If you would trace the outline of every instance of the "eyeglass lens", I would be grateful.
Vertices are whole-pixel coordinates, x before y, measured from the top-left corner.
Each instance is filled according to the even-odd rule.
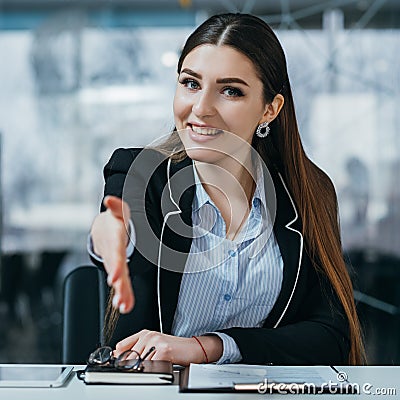
[[[101,365],[106,363],[111,360],[113,351],[111,347],[107,346],[104,346],[97,349],[92,353],[90,355],[88,360],[90,364],[97,364]]]
[[[119,355],[115,361],[115,365],[117,368],[124,369],[140,369],[141,367],[142,360],[139,353],[134,350],[127,350],[125,351]]]

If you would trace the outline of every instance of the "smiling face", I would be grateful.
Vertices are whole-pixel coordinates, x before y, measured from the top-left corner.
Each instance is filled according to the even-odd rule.
[[[268,119],[267,112],[267,106],[263,97],[263,85],[256,72],[254,65],[245,55],[231,47],[223,45],[219,46],[206,44],[196,47],[184,59],[178,80],[174,101],[174,110],[175,124],[189,157],[195,160],[202,161],[215,162],[227,156],[222,151],[231,155],[244,147],[250,148],[245,143],[251,144],[254,133],[258,125]]]

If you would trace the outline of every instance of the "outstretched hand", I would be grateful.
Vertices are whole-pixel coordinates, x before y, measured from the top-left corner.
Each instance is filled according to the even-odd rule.
[[[126,202],[119,198],[114,196],[106,196],[103,201],[106,210],[98,215],[94,220],[91,231],[94,252],[102,258],[104,267],[108,275],[107,280],[108,284],[113,287],[115,292],[112,305],[122,313],[127,313],[132,310],[135,300],[130,278],[129,275],[129,270],[126,259],[126,248],[129,240],[128,233],[128,228],[130,216],[130,209]]]

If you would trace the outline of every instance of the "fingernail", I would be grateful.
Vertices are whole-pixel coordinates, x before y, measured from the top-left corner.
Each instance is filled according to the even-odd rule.
[[[126,311],[126,304],[124,303],[122,303],[119,308],[119,312],[121,313],[125,313]]]
[[[108,286],[112,286],[112,279],[111,275],[108,275],[107,280],[107,282]]]
[[[120,300],[120,296],[117,294],[115,295],[114,296],[112,302],[113,307],[116,308],[117,308],[118,304]]]

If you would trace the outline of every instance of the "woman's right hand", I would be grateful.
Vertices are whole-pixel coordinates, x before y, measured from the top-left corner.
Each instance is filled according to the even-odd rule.
[[[130,278],[126,257],[126,248],[129,240],[128,233],[128,228],[130,216],[130,209],[126,202],[119,198],[114,196],[106,196],[103,201],[106,210],[98,215],[93,222],[91,230],[91,235],[94,252],[103,259],[103,265],[108,275],[107,280],[108,284],[113,287],[115,292],[113,300],[113,307],[118,308],[121,313],[127,313],[131,311],[134,305],[135,300]]]

